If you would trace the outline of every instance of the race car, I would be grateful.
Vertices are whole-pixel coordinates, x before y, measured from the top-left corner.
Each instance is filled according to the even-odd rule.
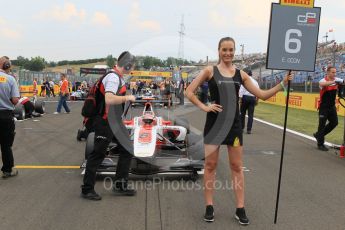
[[[77,100],[85,100],[88,94],[87,90],[78,89],[77,91],[72,92],[70,96],[70,100],[74,101]]]
[[[132,158],[130,173],[140,175],[149,175],[161,173],[175,173],[188,174],[192,180],[196,180],[200,172],[202,172],[204,167],[204,151],[202,137],[191,132],[188,121],[183,118],[177,118],[174,120],[166,120],[162,117],[156,115],[153,109],[153,105],[157,103],[164,103],[164,101],[150,97],[135,101],[138,103],[144,103],[144,108],[142,114],[129,120],[124,119],[123,122],[128,132],[133,148],[133,160]],[[107,156],[98,169],[98,173],[115,173],[116,169],[118,156],[117,149],[117,144],[115,140],[109,144],[107,151]],[[80,168],[85,168],[88,157],[94,149],[94,142],[95,134],[93,132],[88,135],[85,152],[85,159]]]
[[[164,106],[165,101],[163,101],[161,96],[153,94],[153,93],[148,87],[147,89],[143,89],[141,94],[136,94],[136,101],[132,102],[131,105],[132,107],[139,106],[143,106],[146,104],[141,100],[146,99],[156,100],[156,102],[154,104],[157,106]],[[160,99],[161,101],[161,103],[157,103],[159,102]]]
[[[38,117],[45,113],[45,105],[44,101],[34,100],[36,99],[31,99],[27,97],[21,97],[15,107],[14,112],[14,117],[18,120],[23,120],[27,118],[36,117]]]

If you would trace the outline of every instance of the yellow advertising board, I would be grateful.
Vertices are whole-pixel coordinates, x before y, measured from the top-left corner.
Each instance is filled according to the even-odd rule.
[[[313,111],[317,111],[317,104],[320,97],[319,94],[301,93],[292,93],[294,92],[290,93],[289,103],[289,107],[292,108],[307,110]],[[278,92],[278,93],[269,99],[265,101],[261,101],[259,102],[282,106],[286,106],[285,105],[286,98],[283,92]],[[338,115],[344,116],[345,112],[345,110],[340,104],[337,98],[336,103],[336,107]]]
[[[182,77],[183,79],[188,78],[188,73],[184,72],[182,72]]]
[[[172,77],[172,73],[170,72],[163,72],[147,71],[133,71],[129,74],[135,77]]]
[[[304,7],[313,8],[314,6],[314,0],[280,0],[280,4],[282,5],[293,6],[300,7]]]
[[[136,77],[156,77],[171,78],[172,76],[172,72],[167,72],[149,71],[132,71],[130,74],[131,76]],[[187,78],[188,77],[188,73],[184,72],[182,72],[182,76],[183,78]]]
[[[20,93],[22,97],[32,97],[33,95],[34,88],[33,85],[28,85],[24,86],[20,86],[19,91],[20,89]],[[58,95],[60,90],[58,85],[55,85],[54,87],[54,91],[55,95]],[[45,92],[42,93],[44,94],[41,94],[41,89],[40,84],[37,88],[38,92],[37,91],[37,95],[41,95],[45,96]]]
[[[32,97],[33,95],[33,85],[28,85],[30,86],[20,86],[20,90],[19,88],[22,97],[26,96],[27,97]]]

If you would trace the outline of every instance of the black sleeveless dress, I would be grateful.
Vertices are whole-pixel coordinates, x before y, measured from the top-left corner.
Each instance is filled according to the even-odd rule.
[[[208,112],[204,129],[204,143],[207,144],[219,145],[242,146],[243,142],[243,139],[241,123],[239,112],[239,90],[242,83],[242,78],[239,69],[236,69],[234,77],[223,77],[216,66],[213,66],[213,76],[208,82],[211,100],[211,103],[221,104],[224,110],[220,113]]]

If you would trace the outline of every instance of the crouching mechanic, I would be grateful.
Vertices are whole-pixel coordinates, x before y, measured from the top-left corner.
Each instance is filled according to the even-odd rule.
[[[33,102],[32,103],[28,97],[23,97],[19,99],[18,103],[22,104],[24,106],[25,112],[25,117],[28,118],[35,117],[39,117],[42,115],[36,112],[35,111],[35,106]]]
[[[123,78],[123,74],[129,74],[133,68],[135,60],[134,56],[126,51],[119,56],[117,65],[114,67],[113,71],[107,74],[103,79],[100,85],[99,101],[96,96],[96,103],[102,102],[100,103],[104,105],[97,105],[97,108],[102,108],[98,114],[94,119],[95,138],[94,143],[94,151],[92,152],[87,160],[84,178],[83,181],[81,196],[86,199],[93,200],[101,200],[101,196],[95,192],[94,187],[95,186],[96,174],[97,169],[105,158],[107,147],[114,137],[114,135],[108,122],[108,116],[109,106],[123,104],[127,101],[134,101],[135,97],[132,95],[126,95],[126,86]],[[117,140],[119,156],[113,186],[113,192],[118,195],[132,196],[136,194],[135,190],[128,187],[128,176],[132,155]]]
[[[9,74],[11,66],[11,63],[8,57],[1,57],[0,60],[0,143],[1,151],[3,166],[1,169],[3,178],[7,178],[12,177],[17,175],[18,173],[17,169],[14,168],[14,159],[12,150],[12,146],[14,141],[15,133],[15,124],[13,115],[14,105],[16,105],[20,96],[17,84],[15,79]]]
[[[319,107],[319,120],[318,131],[313,134],[317,141],[317,145],[319,150],[324,151],[328,151],[328,148],[324,144],[325,140],[325,136],[333,130],[338,124],[338,120],[336,108],[335,104],[338,86],[338,84],[344,84],[344,80],[336,77],[336,68],[330,65],[327,69],[327,76],[319,81],[320,91],[320,99],[318,109]],[[326,126],[327,120],[328,122]]]

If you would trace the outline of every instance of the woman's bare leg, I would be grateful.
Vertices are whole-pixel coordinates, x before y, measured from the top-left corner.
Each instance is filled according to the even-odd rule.
[[[219,146],[215,145],[209,145],[205,144],[204,149],[205,147],[205,157],[204,178],[204,193],[206,205],[213,205],[213,198],[214,186],[216,169],[218,161],[219,153]]]
[[[236,208],[240,208],[244,207],[244,180],[242,156],[243,154],[243,148],[242,146],[236,147],[228,146],[229,165],[230,165],[232,181],[232,185],[234,190],[236,201]]]

